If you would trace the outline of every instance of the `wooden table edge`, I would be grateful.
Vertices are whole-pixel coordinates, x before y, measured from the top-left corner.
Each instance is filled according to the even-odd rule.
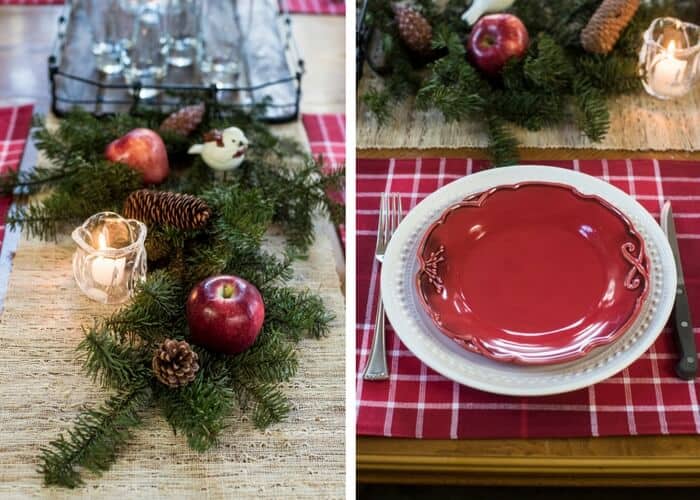
[[[625,159],[647,159],[700,161],[700,151],[648,151],[563,148],[519,148],[520,163],[538,160],[542,161],[588,159],[606,159],[610,160]],[[413,148],[363,148],[358,146],[356,153],[357,159],[408,158],[459,158],[488,159],[488,151],[480,148],[433,148],[429,149]]]
[[[358,437],[356,459],[358,483],[413,484],[490,485],[533,486],[700,486],[700,455],[688,456],[647,454],[638,456],[573,454],[569,456],[525,455],[519,456],[515,454],[498,456],[485,453],[465,455],[454,453],[437,456],[424,449],[426,445],[433,446],[442,443],[455,443],[455,441],[423,440],[401,440],[410,444],[411,451],[396,452],[392,443],[397,443],[397,439]],[[583,438],[575,441],[584,442],[606,438]],[[680,436],[680,441],[687,441],[688,436]],[[366,443],[372,443],[371,450],[367,450]],[[385,446],[388,451],[384,452],[377,450]],[[555,440],[535,440],[543,443]],[[616,440],[637,438],[612,438]],[[672,441],[675,437],[663,437]]]

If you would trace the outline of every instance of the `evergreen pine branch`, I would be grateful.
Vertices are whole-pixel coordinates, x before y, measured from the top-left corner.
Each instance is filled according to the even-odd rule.
[[[317,338],[324,336],[329,332],[331,323],[336,318],[324,308],[320,297],[308,291],[300,291],[285,287],[266,287],[261,290],[266,306],[266,325],[285,334],[289,338],[297,340],[305,336],[309,336]]]
[[[234,391],[230,387],[230,383],[227,377],[219,373],[209,373],[205,364],[193,382],[183,387],[173,390],[162,387],[158,401],[164,416],[175,432],[181,432],[186,436],[189,446],[196,451],[203,452],[216,444],[219,436],[226,426],[226,420],[232,409],[234,402]],[[206,357],[199,358],[205,363]]]
[[[492,115],[487,118],[488,129],[490,140],[489,150],[494,166],[507,166],[517,164],[519,158],[517,149],[518,145],[517,140],[507,128],[506,124],[499,118],[494,115]]]
[[[528,90],[506,92],[495,92],[492,101],[491,110],[506,120],[531,130],[537,130],[557,124],[567,117],[562,111],[565,106],[565,98],[560,95],[550,95],[544,100],[541,93]]]
[[[104,323],[96,322],[92,328],[84,330],[85,336],[77,348],[85,371],[92,379],[103,387],[126,390],[135,385],[146,385],[152,376],[148,365],[151,359],[151,353],[142,349],[120,343],[111,333]]]
[[[291,408],[289,401],[277,384],[264,383],[259,381],[240,380],[236,380],[237,394],[239,404],[242,409],[251,411],[253,424],[259,429],[263,429],[273,424],[284,420],[287,416]]]
[[[258,191],[264,199],[273,201],[274,210],[273,221],[281,226],[291,248],[302,253],[307,249],[313,240],[313,217],[316,210],[323,207],[326,202],[322,167],[310,158],[304,165],[291,167],[287,165],[269,165],[267,169],[249,168],[244,164],[240,170],[238,182],[243,185]]]
[[[293,344],[288,341],[285,335],[266,323],[255,344],[250,349],[227,359],[228,369],[233,380],[256,380],[263,383],[272,384],[289,381],[296,373],[298,368],[298,362]]]
[[[574,77],[575,70],[562,47],[556,43],[554,39],[545,34],[540,34],[524,63],[524,73],[528,80],[544,91],[552,94],[563,91],[569,87]]]
[[[22,227],[30,235],[45,240],[55,239],[58,234],[68,232],[94,213],[102,211],[120,211],[123,203],[129,193],[141,187],[141,175],[126,166],[101,161],[93,163],[81,162],[75,172],[60,179],[55,189],[42,202],[33,202],[25,206],[18,206],[8,214],[7,223],[11,227]]]
[[[163,270],[159,270],[149,273],[145,282],[139,284],[130,303],[105,320],[105,327],[120,339],[135,342],[145,342],[150,345],[156,344],[166,338],[183,338],[185,329],[185,297],[188,290],[184,290],[177,277]]]
[[[610,125],[610,119],[609,112],[605,98],[603,94],[585,79],[579,79],[574,82],[574,89],[576,108],[576,118],[578,125],[590,140],[597,142],[602,140],[608,132]]]
[[[81,467],[97,474],[107,470],[116,459],[119,452],[130,438],[133,429],[141,423],[140,412],[152,402],[152,392],[149,386],[134,386],[131,390],[119,392],[108,400],[99,408],[83,412],[77,419],[72,430],[68,431],[67,436],[61,435],[42,450],[39,472],[43,475],[45,485],[56,485],[72,488],[82,485]]]
[[[390,107],[394,100],[391,96],[389,90],[385,88],[381,89],[374,87],[365,92],[361,97],[362,100],[370,112],[377,120],[380,126],[386,124],[392,112]]]

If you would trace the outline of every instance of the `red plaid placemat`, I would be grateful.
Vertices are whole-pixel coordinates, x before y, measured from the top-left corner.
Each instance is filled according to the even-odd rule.
[[[297,14],[316,14],[339,15],[345,15],[345,0],[286,0],[286,5],[289,12]]]
[[[485,167],[486,162],[458,159],[399,159],[395,160],[357,160],[357,356],[357,434],[364,435],[439,439],[533,437],[571,437],[648,434],[700,434],[700,383],[681,381],[674,376],[673,366],[677,357],[670,329],[666,328],[652,348],[622,373],[591,387],[566,394],[542,397],[504,397],[475,390],[448,380],[424,365],[402,344],[391,328],[387,328],[387,346],[391,378],[384,382],[366,382],[361,377],[371,344],[379,285],[378,267],[373,257],[376,237],[379,197],[385,191],[402,193],[403,208],[412,208],[429,194],[446,184]],[[693,317],[700,319],[700,162],[642,160],[537,162],[537,163],[575,169],[602,178],[634,196],[657,219],[664,199],[672,201]]]
[[[0,108],[0,176],[10,170],[16,170],[20,163],[31,124],[32,119],[33,105],[29,104],[25,105]],[[10,205],[12,201],[12,197],[0,197],[0,246],[4,237],[5,227],[4,222]]]
[[[302,119],[310,145],[311,152],[315,156],[321,155],[326,169],[333,169],[339,166],[344,166],[346,157],[345,140],[345,114],[303,114]],[[340,203],[345,204],[345,193],[341,192],[329,193],[331,198]],[[345,241],[345,228],[343,224],[338,228],[343,242]]]

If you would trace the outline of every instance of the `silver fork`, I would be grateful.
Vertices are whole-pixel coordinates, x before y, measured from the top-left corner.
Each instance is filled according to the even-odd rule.
[[[383,193],[381,197],[377,239],[375,253],[375,257],[379,263],[383,263],[386,248],[394,232],[398,226],[403,216],[400,195],[391,193]],[[370,355],[362,377],[366,380],[385,380],[389,378],[386,354],[385,327],[385,316],[383,303],[380,293],[375,320],[375,330]]]

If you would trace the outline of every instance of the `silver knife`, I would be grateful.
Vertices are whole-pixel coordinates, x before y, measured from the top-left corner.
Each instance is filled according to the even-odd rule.
[[[680,354],[680,359],[675,367],[676,375],[685,380],[691,380],[696,377],[698,363],[696,346],[689,306],[685,285],[675,226],[670,201],[666,201],[661,211],[661,226],[666,235],[671,247],[676,265],[677,277],[677,285],[675,303],[673,313],[675,338]]]

